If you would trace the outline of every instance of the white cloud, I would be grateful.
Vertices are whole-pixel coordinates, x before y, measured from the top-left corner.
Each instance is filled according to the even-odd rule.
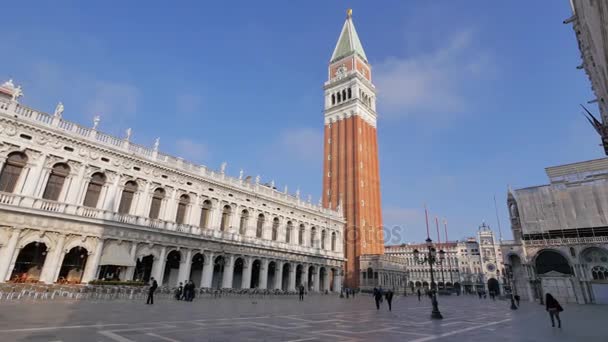
[[[137,112],[137,106],[139,94],[139,90],[135,87],[126,83],[103,81],[95,81],[93,85],[94,92],[92,97],[86,105],[87,111],[93,114],[102,116],[102,119],[115,119],[120,117],[131,116]]]
[[[401,58],[389,58],[376,66],[374,79],[377,86],[380,106],[387,117],[392,118],[432,113],[442,115],[460,112],[466,109],[468,100],[463,90],[463,85],[484,74],[489,65],[489,56],[473,44],[473,32],[469,30],[462,30],[449,37],[440,47],[428,52]]]
[[[198,163],[203,163],[203,160],[207,158],[209,154],[209,151],[207,145],[188,139],[183,138],[176,140],[175,145],[176,151],[178,155],[186,160]]]
[[[203,97],[197,94],[187,93],[179,93],[176,98],[176,108],[178,113],[189,114],[197,113],[201,111],[201,106],[203,102]]]
[[[320,160],[323,153],[323,131],[319,129],[303,128],[296,128],[294,129],[287,129],[282,132],[279,139],[284,151],[283,152],[296,157],[298,160],[316,162]]]

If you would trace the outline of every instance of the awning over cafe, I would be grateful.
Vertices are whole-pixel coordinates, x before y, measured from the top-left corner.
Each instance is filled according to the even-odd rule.
[[[110,243],[104,249],[100,262],[100,266],[104,265],[127,266],[136,266],[135,260],[130,256],[128,244],[124,244]]]

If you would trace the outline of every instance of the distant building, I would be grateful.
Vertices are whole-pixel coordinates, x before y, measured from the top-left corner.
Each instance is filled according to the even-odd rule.
[[[468,294],[479,290],[494,291],[499,294],[503,292],[502,262],[500,244],[495,240],[493,232],[484,222],[479,228],[477,238],[471,237],[461,241],[454,241],[437,243],[435,247],[445,251],[445,260],[434,268],[434,280],[440,289],[459,289]],[[418,288],[425,289],[431,286],[430,270],[428,264],[419,264],[414,257],[414,250],[421,252],[427,251],[426,243],[408,244],[385,246],[385,254],[405,259],[409,274],[408,288],[413,292]]]
[[[604,158],[546,168],[550,184],[514,190],[509,190],[507,200],[514,240],[503,244],[504,261],[509,265],[513,273],[515,291],[524,299],[543,301],[542,297],[548,292],[564,302],[585,303],[608,303],[608,158]]]

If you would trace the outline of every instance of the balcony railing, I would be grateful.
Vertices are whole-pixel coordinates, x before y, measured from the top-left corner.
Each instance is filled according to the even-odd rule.
[[[595,237],[586,237],[564,238],[556,238],[540,240],[522,240],[525,245],[530,246],[548,246],[571,245],[585,244],[596,243],[608,243],[608,236],[599,236]]]
[[[96,219],[114,222],[121,224],[140,226],[151,228],[161,231],[171,231],[194,235],[204,238],[224,242],[238,243],[250,245],[257,247],[288,251],[293,253],[312,254],[316,256],[341,257],[339,252],[320,249],[316,247],[294,245],[283,242],[260,239],[255,237],[245,236],[231,232],[227,232],[216,229],[201,229],[200,227],[187,224],[179,224],[175,222],[108,211],[101,209],[69,204],[50,200],[36,198],[10,193],[0,192],[0,205],[5,205],[59,214],[74,215],[89,219]]]
[[[204,166],[191,163],[180,158],[161,153],[156,149],[135,144],[126,139],[118,138],[99,131],[94,128],[85,127],[69,121],[33,109],[16,102],[8,102],[0,100],[0,112],[11,117],[17,117],[54,129],[58,129],[77,138],[90,140],[96,143],[132,154],[141,158],[164,164],[169,167],[179,169],[190,173],[196,176],[201,176],[219,183],[243,189],[246,191],[259,193],[283,202],[289,205],[296,205],[302,208],[328,215],[337,219],[342,219],[342,213],[319,206],[288,193],[279,191],[264,185],[247,182],[243,179],[229,176],[221,172],[211,170]]]

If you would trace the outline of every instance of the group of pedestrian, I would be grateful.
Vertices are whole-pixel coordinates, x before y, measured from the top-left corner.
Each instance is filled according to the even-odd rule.
[[[345,294],[347,299],[348,299],[351,295],[354,300],[355,296],[355,290],[350,288],[346,288],[343,290]]]
[[[386,291],[383,290],[382,287],[378,287],[380,288],[374,288],[373,291],[373,296],[375,300],[377,310],[381,309],[380,308],[380,305],[383,301],[383,299],[386,299],[388,305],[389,311],[392,311],[392,301],[394,293],[390,288]]]
[[[178,287],[175,292],[175,300],[193,301],[193,300],[195,296],[195,285],[193,281],[189,280],[190,281],[185,281],[185,285],[181,282],[180,282]]]

